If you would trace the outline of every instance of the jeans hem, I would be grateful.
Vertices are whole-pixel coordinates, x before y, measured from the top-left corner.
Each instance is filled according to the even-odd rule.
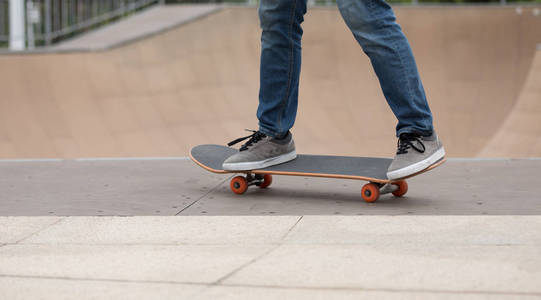
[[[396,132],[396,137],[398,137],[403,133],[409,133],[418,134],[424,136],[428,136],[432,135],[434,130],[418,130],[414,128],[404,128]]]
[[[280,136],[284,134],[265,128],[260,126],[258,130],[266,135],[274,138]]]

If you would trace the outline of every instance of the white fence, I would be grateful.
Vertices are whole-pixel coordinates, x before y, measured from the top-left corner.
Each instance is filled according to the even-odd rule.
[[[9,44],[11,49],[18,50],[40,46],[49,45],[55,41],[88,29],[99,24],[127,15],[148,6],[165,2],[164,0],[0,0],[0,41],[5,47]],[[14,5],[22,9],[16,9],[14,14]],[[18,27],[11,31],[10,27]],[[13,21],[13,16],[19,19]],[[12,17],[10,21],[10,8]],[[12,44],[22,45],[16,47]],[[14,31],[19,33],[14,36]]]

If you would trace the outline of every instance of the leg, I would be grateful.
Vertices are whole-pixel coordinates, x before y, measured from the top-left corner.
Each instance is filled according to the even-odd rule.
[[[363,50],[369,57],[380,82],[381,87],[388,103],[398,120],[396,131],[398,137],[402,133],[414,133],[422,135],[431,135],[433,130],[432,117],[426,98],[424,90],[409,43],[402,31],[400,26],[396,23],[396,19],[391,7],[383,0],[338,0],[338,6],[344,20]]]
[[[249,138],[245,144],[240,147],[239,152],[225,160],[221,166],[226,170],[249,170],[260,169],[289,161],[296,158],[295,144],[289,130],[293,125],[296,117],[301,59],[301,40],[303,31],[301,27],[306,11],[306,0],[260,0],[259,14],[262,31],[261,44],[260,83],[259,103],[257,114],[259,121],[259,130],[252,135],[235,140],[228,144],[230,146]]]
[[[301,39],[303,31],[301,27],[306,11],[306,0],[262,0],[259,9],[259,17],[262,30],[261,45],[260,82],[259,105],[257,112],[257,116],[259,120],[259,130],[266,135],[273,137],[284,135],[293,126],[296,116],[298,97],[298,91],[301,61]]]
[[[439,139],[433,130],[432,117],[411,49],[408,42],[396,20],[395,16],[390,6],[383,0],[339,0],[338,5],[343,18],[364,51],[369,57],[380,82],[384,94],[388,103],[398,120],[396,131],[399,141],[396,155],[388,170],[387,175],[389,179],[396,180],[419,172],[440,161],[445,155],[444,149]]]

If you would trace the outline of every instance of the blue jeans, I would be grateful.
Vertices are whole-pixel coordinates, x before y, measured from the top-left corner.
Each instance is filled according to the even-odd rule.
[[[396,129],[397,136],[405,132],[429,135],[433,132],[432,118],[423,87],[409,43],[397,22],[392,8],[383,0],[338,0],[338,7],[345,22],[364,51],[370,59],[386,99],[398,121]],[[260,131],[270,136],[278,136],[284,134],[293,126],[297,111],[299,80],[301,64],[301,40],[303,32],[301,25],[307,9],[306,0],[260,0],[259,17],[262,30],[261,47],[259,104],[257,112]]]

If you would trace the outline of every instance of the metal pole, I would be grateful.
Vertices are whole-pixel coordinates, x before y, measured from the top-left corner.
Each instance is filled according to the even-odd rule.
[[[44,15],[45,21],[45,43],[46,45],[50,45],[52,41],[51,36],[52,27],[51,20],[52,15],[51,14],[51,0],[45,0],[45,11]]]
[[[5,8],[6,10],[6,4],[4,1],[0,1],[0,36],[2,36],[6,35],[5,28],[7,18],[5,18],[6,14]]]
[[[69,10],[70,8],[69,18],[68,22],[69,26],[70,26],[75,23],[77,13],[76,6],[74,2],[74,0],[69,0],[70,5]]]
[[[81,17],[81,9],[79,0],[75,0],[76,2],[76,22],[75,20],[74,24],[78,24],[78,23],[82,22]]]
[[[34,5],[33,0],[27,0],[26,7],[27,18],[26,19],[27,43],[28,45],[27,44],[28,49],[34,49],[35,47],[34,27],[34,23],[36,18],[37,17],[33,15],[38,12],[34,7]]]
[[[98,16],[98,1],[96,0],[92,2],[91,11],[91,17],[92,19]]]
[[[52,0],[52,16],[51,14],[52,22],[52,31],[55,31],[60,29],[61,27],[61,17],[60,4],[60,0]]]
[[[18,0],[9,0],[9,10],[10,14],[9,18],[10,30],[10,39],[9,46],[10,50],[15,51],[20,50],[24,50],[25,46],[25,22],[24,5],[24,1]]]
[[[62,17],[62,25],[61,27],[62,29],[67,27],[68,25],[68,9],[67,2],[66,0],[62,0],[62,8],[61,6],[62,13],[61,11]]]

